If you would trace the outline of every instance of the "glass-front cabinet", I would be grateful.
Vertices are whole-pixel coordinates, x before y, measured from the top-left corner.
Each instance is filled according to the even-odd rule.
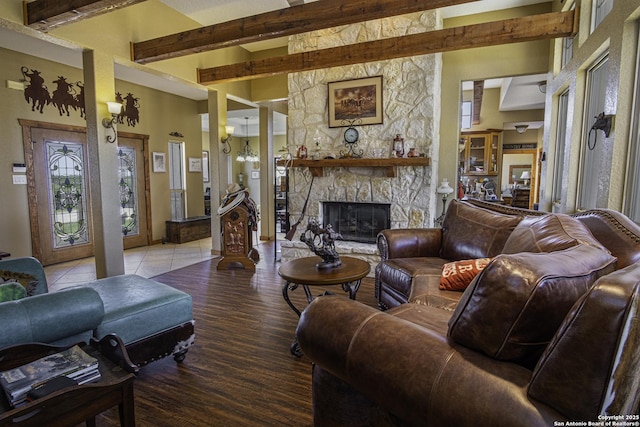
[[[482,196],[499,196],[500,180],[502,150],[501,131],[495,130],[462,132],[460,138],[458,168],[459,180],[465,195]],[[489,191],[484,191],[485,185]]]

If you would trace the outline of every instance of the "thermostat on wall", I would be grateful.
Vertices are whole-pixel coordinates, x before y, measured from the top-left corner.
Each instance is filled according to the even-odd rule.
[[[23,163],[13,163],[13,173],[26,173],[26,165]]]

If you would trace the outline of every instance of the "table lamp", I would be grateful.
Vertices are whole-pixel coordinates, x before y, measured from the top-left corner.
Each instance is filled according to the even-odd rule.
[[[442,213],[435,221],[436,225],[442,226],[446,210],[446,202],[449,195],[454,192],[453,188],[449,184],[447,179],[443,177],[441,184],[436,190],[437,194],[442,195],[443,206]]]
[[[531,177],[530,172],[531,171],[525,170],[520,177],[521,180],[524,180],[524,187],[527,187],[528,185],[528,181]]]

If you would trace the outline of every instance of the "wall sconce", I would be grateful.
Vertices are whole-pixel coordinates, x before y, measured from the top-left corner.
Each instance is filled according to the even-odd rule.
[[[225,127],[226,137],[221,138],[221,142],[224,146],[223,150],[222,150],[224,154],[229,154],[231,151],[230,140],[234,131],[234,126],[226,125]]]
[[[117,139],[117,132],[115,128],[115,124],[117,123],[117,119],[118,115],[122,112],[122,104],[115,102],[107,102],[108,110],[112,117],[111,119],[105,117],[102,122],[103,126],[107,129],[111,128],[113,130],[114,136],[107,135],[106,140],[110,143],[114,143]]]
[[[546,94],[547,88],[547,81],[545,80],[543,81],[538,82],[538,87],[540,92]]]
[[[515,125],[515,129],[517,133],[522,134],[528,129],[528,125],[526,124],[521,124],[519,125]]]
[[[521,180],[524,180],[524,187],[526,188],[528,185],[528,181],[531,177],[530,171],[526,170],[524,171],[523,171],[520,177]]]
[[[443,177],[441,184],[436,190],[437,194],[442,195],[443,208],[442,213],[438,218],[434,221],[436,226],[442,227],[446,211],[446,205],[447,199],[450,194],[454,192],[454,190],[449,184],[447,179]]]

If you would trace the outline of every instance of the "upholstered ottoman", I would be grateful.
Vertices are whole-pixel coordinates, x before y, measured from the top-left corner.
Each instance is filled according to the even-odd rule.
[[[183,360],[188,349],[194,342],[194,323],[192,313],[192,299],[190,295],[167,285],[136,275],[123,275],[101,279],[81,286],[96,289],[104,304],[104,317],[102,322],[93,332],[93,338],[107,345],[113,333],[123,342],[134,370],[154,360],[171,355],[179,362]]]

